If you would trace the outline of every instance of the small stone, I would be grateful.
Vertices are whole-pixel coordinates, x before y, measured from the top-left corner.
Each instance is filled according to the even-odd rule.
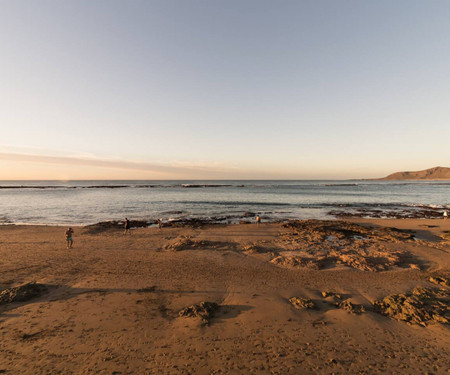
[[[297,309],[313,309],[316,307],[314,302],[310,299],[306,298],[294,297],[296,296],[289,298],[289,302]]]
[[[354,304],[349,300],[348,299],[336,304],[338,308],[339,308],[353,314],[360,314],[366,311],[363,305],[358,304]]]
[[[438,276],[431,276],[429,279],[430,282],[438,285],[449,286],[450,286],[449,280],[447,278]]]
[[[212,302],[200,302],[199,304],[195,304],[185,308],[180,311],[178,315],[180,317],[200,317],[204,322],[208,324],[210,320],[214,315],[214,314],[219,308],[219,304]]]

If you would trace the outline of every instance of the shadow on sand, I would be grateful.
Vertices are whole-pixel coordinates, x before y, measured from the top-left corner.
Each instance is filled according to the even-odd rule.
[[[54,284],[35,284],[39,286],[40,292],[25,300],[21,300],[8,302],[0,302],[0,323],[9,318],[14,317],[19,317],[21,314],[13,314],[9,312],[27,304],[46,303],[61,301],[66,301],[80,296],[94,294],[102,296],[115,293],[124,293],[130,295],[134,294],[139,296],[152,295],[158,300],[164,298],[168,295],[173,295],[177,296],[184,295],[215,295],[214,299],[218,299],[228,291],[208,290],[188,290],[160,289],[154,286],[136,289],[118,288],[80,288]],[[242,312],[253,308],[245,305],[220,305],[220,309],[215,315],[212,323],[236,317]],[[158,308],[162,316],[170,321],[178,316],[176,311],[172,311],[163,304],[160,304]],[[14,289],[4,289],[2,292]],[[143,301],[138,299],[137,304]]]

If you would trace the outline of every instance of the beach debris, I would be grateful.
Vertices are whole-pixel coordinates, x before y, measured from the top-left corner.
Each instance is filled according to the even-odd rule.
[[[360,314],[365,312],[365,309],[363,305],[353,303],[348,299],[345,300],[339,303],[336,303],[335,306],[352,314]]]
[[[4,290],[0,294],[0,304],[4,303],[21,302],[27,301],[33,298],[40,296],[47,288],[43,285],[35,282],[31,282],[26,284],[16,287]]]
[[[450,284],[449,279],[444,277],[438,276],[430,276],[429,279],[430,282],[439,285],[446,286],[450,286]]]
[[[312,309],[316,308],[316,306],[314,302],[310,299],[308,298],[294,297],[296,296],[289,298],[289,302],[297,309]]]
[[[439,323],[448,324],[450,319],[449,292],[443,289],[415,288],[412,292],[401,294],[393,294],[373,302],[374,311],[386,316],[392,317],[397,320],[404,321],[411,325],[416,324],[424,326],[431,323]]]
[[[214,316],[215,312],[221,307],[217,303],[204,301],[197,304],[192,305],[181,310],[178,314],[179,317],[189,317],[200,318],[204,323],[209,324],[210,319]]]

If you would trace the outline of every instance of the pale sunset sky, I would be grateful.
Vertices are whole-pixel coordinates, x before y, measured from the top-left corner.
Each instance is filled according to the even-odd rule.
[[[0,180],[31,179],[324,179],[380,177],[401,170],[418,170],[438,166],[450,167],[450,1],[382,0],[378,1],[324,0],[269,1],[259,0],[163,0],[159,1],[67,0],[0,0]]]

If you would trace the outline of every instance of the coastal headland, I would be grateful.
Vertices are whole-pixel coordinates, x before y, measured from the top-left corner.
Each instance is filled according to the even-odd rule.
[[[0,373],[11,374],[367,374],[386,373],[409,374],[447,374],[450,358],[449,301],[450,293],[450,221],[441,219],[357,219],[325,221],[313,220],[255,224],[184,224],[162,227],[133,228],[130,235],[124,235],[121,227],[104,225],[74,228],[74,248],[65,249],[64,227],[0,225]]]
[[[396,172],[389,175],[383,178],[379,178],[378,180],[450,180],[450,168],[437,166],[437,167],[430,168],[425,170],[415,171],[408,171]]]

